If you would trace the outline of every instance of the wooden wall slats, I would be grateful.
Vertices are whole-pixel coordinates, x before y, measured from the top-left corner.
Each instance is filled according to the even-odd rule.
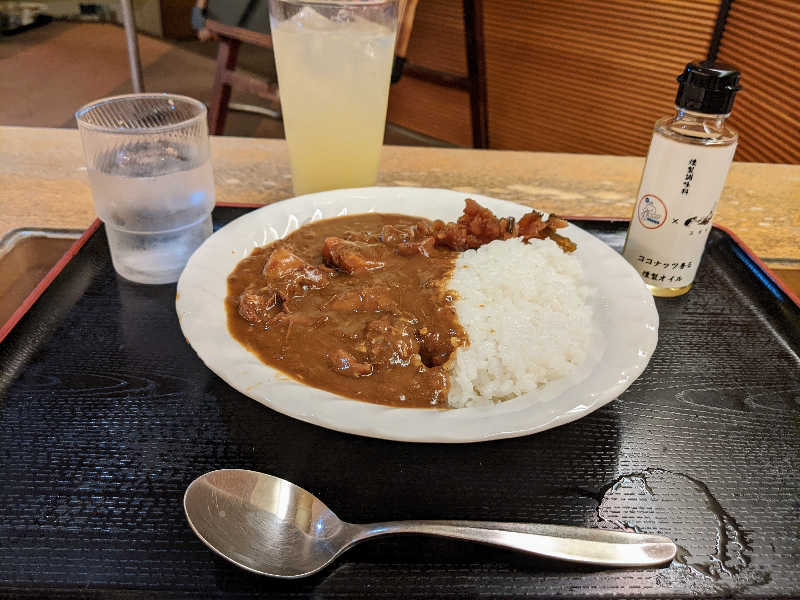
[[[717,59],[735,65],[742,73],[742,90],[737,96],[729,123],[741,134],[735,160],[743,161],[800,163],[800,4],[795,0],[736,0],[732,3]]]
[[[794,14],[795,18],[796,16],[797,3],[796,0],[771,0],[770,5],[781,11],[785,13]],[[755,3],[756,6],[758,6],[762,3]]]
[[[773,3],[770,11],[766,13],[760,10],[758,6],[750,5],[746,3],[739,3],[736,8],[736,12],[740,14],[741,18],[736,20],[739,24],[752,23],[770,23],[780,28],[784,28],[788,31],[800,32],[800,24],[797,18],[797,12],[798,6],[796,2],[794,5],[794,10],[783,9]]]
[[[749,50],[761,49],[760,54],[764,55],[770,52],[776,52],[769,57],[770,61],[777,61],[787,65],[791,62],[790,56],[786,54],[786,50],[800,48],[800,40],[787,28],[777,26],[764,23],[760,25],[753,23],[743,23],[735,20],[726,27],[723,43],[727,48],[733,49],[739,45],[743,49],[749,46]],[[760,58],[753,54],[752,58]],[[800,2],[797,9],[800,10]]]
[[[404,127],[441,140],[445,140],[457,145],[468,147],[472,145],[472,133],[470,123],[470,106],[468,93],[460,90],[445,88],[441,86],[407,77],[403,77],[398,83],[392,85],[388,108],[389,120]]]
[[[635,155],[645,155],[655,119],[672,112],[677,86],[675,79],[688,61],[705,57],[720,4],[717,0],[483,0],[487,75],[490,148]],[[718,58],[741,69],[743,90],[737,98],[731,123],[742,134],[736,160],[800,163],[800,0],[733,0]],[[389,119],[409,128],[460,145],[472,145],[468,94],[406,78],[391,89]],[[462,5],[461,0],[420,0],[408,53],[409,60],[427,67],[466,74]]]
[[[617,8],[612,8],[607,5],[592,5],[588,4],[572,11],[563,11],[561,6],[538,5],[535,9],[535,17],[544,24],[550,19],[557,19],[561,22],[571,21],[582,27],[590,26],[594,29],[599,29],[600,25],[608,24],[618,27],[622,15],[626,25],[635,25],[646,28],[652,32],[658,32],[659,36],[671,42],[675,41],[674,32],[664,30],[663,25],[657,20],[653,20],[653,12],[645,9],[639,11],[628,9],[621,15]],[[707,32],[708,24],[708,12],[698,15],[688,14],[681,12],[675,15],[681,22],[683,30],[703,35]],[[640,38],[641,30],[635,29],[618,31],[619,34],[636,39]]]
[[[460,0],[420,0],[418,4],[407,57],[411,61],[435,69],[460,74],[467,74],[465,37],[464,33],[462,4]]]
[[[655,119],[671,112],[677,87],[675,78],[689,60],[704,56],[711,36],[718,6],[716,0],[697,2],[642,2],[622,0],[484,0],[488,84],[490,146],[496,148],[572,152],[642,155],[646,153]]]

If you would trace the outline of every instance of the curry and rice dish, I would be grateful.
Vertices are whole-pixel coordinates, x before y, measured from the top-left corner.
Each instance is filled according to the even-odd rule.
[[[580,284],[580,266],[571,253],[576,245],[556,232],[568,223],[533,211],[520,219],[500,218],[469,199],[458,222],[431,221],[403,215],[368,213],[311,222],[282,239],[253,250],[228,276],[227,319],[230,334],[264,362],[303,383],[347,397],[391,406],[447,408],[508,399],[562,375],[583,359],[581,340],[569,340],[566,348],[536,365],[536,373],[503,372],[518,369],[512,356],[497,358],[496,353],[519,354],[503,337],[512,335],[515,344],[536,344],[531,335],[550,341],[545,353],[553,355],[552,329],[586,325],[590,316]],[[506,277],[522,285],[523,292],[503,285]],[[539,324],[529,321],[543,310],[549,312]],[[542,306],[536,297],[548,294]]]

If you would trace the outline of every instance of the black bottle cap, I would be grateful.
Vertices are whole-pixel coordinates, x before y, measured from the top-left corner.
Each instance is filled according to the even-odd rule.
[[[740,73],[735,69],[727,65],[706,61],[688,62],[684,71],[677,79],[680,84],[675,103],[677,107],[706,114],[727,114],[731,112],[736,92],[740,89],[739,83]]]

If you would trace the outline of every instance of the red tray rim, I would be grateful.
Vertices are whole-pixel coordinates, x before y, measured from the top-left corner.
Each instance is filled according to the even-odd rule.
[[[96,219],[64,254],[30,293],[12,315],[0,328],[0,344],[4,340],[18,323],[66,266],[77,254],[102,223],[101,219]],[[769,278],[796,306],[800,309],[800,297],[783,282],[741,239],[737,234],[727,227],[716,224],[712,226],[727,234],[741,249]],[[617,222],[629,222],[628,218],[623,218],[588,216],[566,216],[564,218],[570,220]],[[215,207],[234,208],[259,208],[266,205],[257,203],[218,202]]]

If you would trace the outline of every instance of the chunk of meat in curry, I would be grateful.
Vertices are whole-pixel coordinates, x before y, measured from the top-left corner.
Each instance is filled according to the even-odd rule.
[[[551,238],[567,252],[575,249],[571,241],[554,233],[567,223],[553,216],[546,220],[536,211],[515,222],[513,218],[499,218],[469,199],[463,215],[456,223],[433,222],[403,215],[361,214],[314,222],[265,247],[257,248],[239,263],[228,279],[227,314],[230,333],[264,362],[287,373],[304,383],[361,400],[397,406],[446,408],[448,385],[447,366],[456,348],[468,342],[452,305],[454,294],[445,288],[459,251],[515,236]]]

